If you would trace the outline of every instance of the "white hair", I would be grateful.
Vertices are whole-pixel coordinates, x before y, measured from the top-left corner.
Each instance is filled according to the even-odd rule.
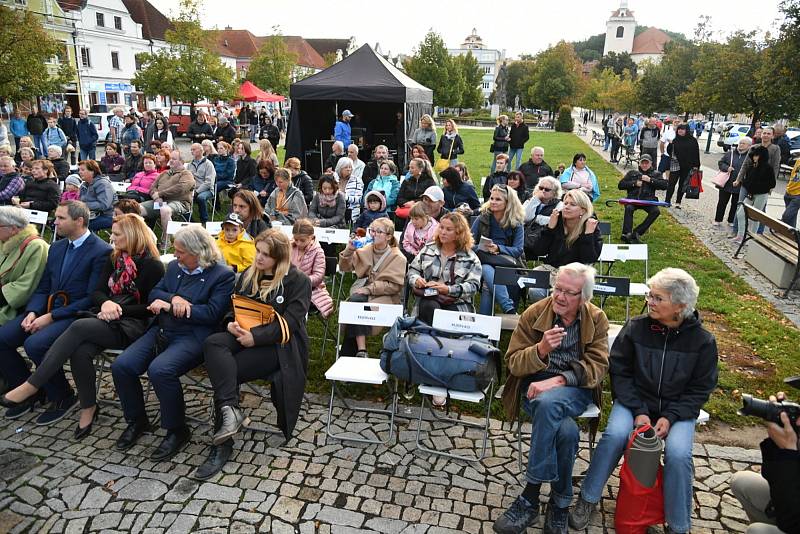
[[[348,147],[348,151],[349,153],[350,149],[354,149],[356,154],[360,153],[359,152],[358,146],[354,144],[350,144]]]
[[[178,242],[186,248],[189,253],[197,256],[199,266],[205,269],[217,263],[223,261],[223,257],[215,241],[210,235],[204,227],[197,225],[191,225],[181,228],[175,235],[175,242]]]
[[[343,151],[344,151],[344,146],[342,142],[340,141],[335,141],[332,146],[333,148],[337,147]]]
[[[544,148],[540,146],[534,146],[531,150],[531,155],[532,155],[537,151],[541,151],[542,155],[544,155]]]
[[[537,185],[540,185],[545,182],[549,184],[553,188],[554,198],[560,199],[563,193],[560,181],[556,178],[552,176],[545,176],[540,178]]]
[[[658,288],[664,290],[669,294],[671,302],[675,304],[684,305],[682,312],[683,318],[688,318],[693,315],[699,293],[699,287],[694,279],[689,273],[682,269],[678,268],[665,268],[658,272],[647,281],[647,286],[651,288]]]
[[[49,153],[49,151],[53,151],[57,156],[57,157],[61,157],[63,153],[62,149],[60,146],[56,145],[49,145],[47,149]]]
[[[592,298],[596,271],[594,267],[577,262],[573,262],[559,267],[553,279],[554,282],[560,275],[565,274],[577,278],[583,278],[583,283],[581,291],[582,302],[589,302]]]
[[[335,169],[335,173],[338,175],[340,171],[343,167],[349,167],[353,170],[353,161],[348,158],[344,157],[337,162]]]
[[[30,220],[28,211],[16,206],[0,206],[0,225],[5,226],[11,226],[22,229],[28,226]]]

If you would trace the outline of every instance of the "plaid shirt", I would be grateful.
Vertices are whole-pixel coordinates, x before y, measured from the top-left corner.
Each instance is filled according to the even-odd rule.
[[[423,247],[408,268],[408,284],[413,288],[417,279],[421,277],[427,281],[442,281],[448,284],[449,290],[449,295],[458,299],[455,303],[459,311],[474,312],[472,301],[473,297],[480,289],[482,270],[480,261],[475,253],[470,250],[457,252],[443,265],[441,251],[435,243],[429,243]],[[455,261],[454,280],[450,280],[450,263]],[[417,312],[417,306],[413,313]]]
[[[114,115],[109,120],[109,129],[115,133],[114,139],[116,143],[120,143],[122,138],[122,131],[124,127],[124,120],[118,116]]]

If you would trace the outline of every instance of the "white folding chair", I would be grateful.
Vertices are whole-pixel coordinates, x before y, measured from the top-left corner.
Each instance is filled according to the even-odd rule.
[[[608,297],[624,297],[626,300],[626,309],[625,322],[630,318],[630,307],[631,283],[629,278],[621,277],[615,277],[603,275],[595,275],[594,294],[600,296],[600,306],[602,310]]]
[[[397,393],[396,380],[390,380],[390,376],[380,368],[380,359],[340,356],[342,325],[357,325],[381,327],[391,327],[403,311],[401,305],[374,303],[341,302],[339,309],[339,326],[337,334],[336,359],[334,363],[325,373],[326,379],[332,382],[326,430],[326,435],[334,439],[373,444],[389,444],[394,434],[394,419],[397,402]],[[389,433],[385,440],[374,438],[364,437],[356,432],[336,432],[332,431],[333,415],[333,406],[335,397],[339,397],[346,410],[387,415],[389,420]],[[390,408],[386,409],[359,407],[350,404],[338,391],[339,382],[346,383],[371,384],[376,385],[387,384],[390,390]]]
[[[173,236],[181,229],[185,227],[192,226],[203,226],[199,223],[187,222],[183,221],[179,221],[169,220],[167,228],[167,236]],[[167,255],[167,243],[165,243],[164,252],[162,256],[162,260],[163,262],[163,257]]]
[[[648,244],[614,244],[604,243],[598,261],[602,264],[608,264],[608,268],[604,274],[609,276],[615,262],[640,261],[644,262],[644,268],[645,280],[649,275],[649,269]]]
[[[221,234],[223,221],[209,221],[204,224],[206,229],[210,235],[215,237]]]
[[[46,211],[24,209],[28,213],[30,224],[41,225],[41,231],[40,235],[43,236],[45,231],[48,219],[48,212]]]
[[[112,188],[114,192],[118,194],[126,192],[128,188],[131,184],[128,182],[116,182],[112,181],[111,184],[112,184]]]
[[[420,385],[418,389],[422,398],[419,413],[415,444],[416,450],[453,459],[475,462],[479,462],[486,456],[493,391],[495,383],[494,378],[489,384],[486,389],[472,392],[455,390],[425,385]],[[483,424],[464,421],[458,418],[446,417],[441,416],[431,409],[431,413],[436,420],[483,430],[482,446],[480,455],[472,455],[458,454],[426,447],[420,440],[423,415],[428,395],[445,397],[451,399],[475,403],[484,402],[486,416]],[[438,309],[434,311],[432,326],[438,330],[461,333],[486,335],[492,343],[498,344],[501,334],[502,321],[501,317],[486,316],[479,314]]]
[[[349,229],[332,228],[326,227],[314,227],[315,236],[318,242],[332,244],[340,244],[345,245],[349,242],[351,234]],[[330,293],[334,300],[335,306],[340,302],[343,289],[344,274],[338,268],[337,262],[337,271],[333,278],[333,280]]]

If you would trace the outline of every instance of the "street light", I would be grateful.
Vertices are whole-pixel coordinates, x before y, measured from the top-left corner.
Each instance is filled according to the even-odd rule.
[[[707,143],[705,151],[705,154],[709,154],[710,152],[711,141],[714,129],[714,125],[715,113],[713,112],[709,112],[710,118],[710,127],[708,135]]]

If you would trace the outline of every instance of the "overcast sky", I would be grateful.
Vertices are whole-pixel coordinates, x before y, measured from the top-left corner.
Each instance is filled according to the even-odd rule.
[[[447,47],[456,48],[475,26],[489,48],[505,49],[509,58],[524,53],[536,53],[561,40],[577,41],[605,31],[605,23],[611,12],[619,6],[619,0],[514,0],[503,2],[480,0],[408,0],[398,1],[328,0],[294,0],[278,2],[267,0],[204,0],[203,27],[247,29],[257,35],[271,35],[273,26],[278,24],[283,35],[298,35],[308,38],[355,38],[357,45],[379,43],[383,52],[411,54],[414,48],[431,28],[442,36]],[[778,13],[778,0],[747,2],[740,0],[629,0],[629,8],[633,10],[638,24],[679,32],[691,36],[699,18],[704,15],[711,16],[713,28],[720,34],[738,29],[766,31],[773,27]],[[179,0],[149,0],[168,16],[174,15]],[[518,26],[514,27],[493,23],[498,19]],[[493,13],[487,11],[487,6],[495,6],[498,10]]]

